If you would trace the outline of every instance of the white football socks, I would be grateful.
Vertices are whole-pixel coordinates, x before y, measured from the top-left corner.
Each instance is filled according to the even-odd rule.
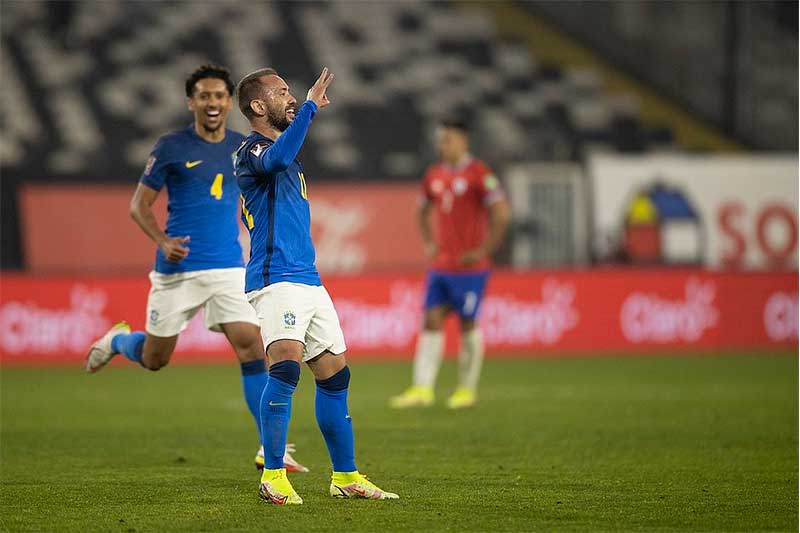
[[[431,388],[434,386],[442,360],[444,344],[444,335],[442,331],[436,330],[423,330],[418,337],[413,368],[413,385]]]
[[[476,391],[480,376],[484,354],[484,346],[481,332],[477,327],[469,331],[461,333],[461,346],[459,354],[459,386],[467,388]]]

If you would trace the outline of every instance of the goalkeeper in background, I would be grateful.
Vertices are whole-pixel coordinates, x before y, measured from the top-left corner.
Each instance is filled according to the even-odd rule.
[[[470,154],[467,126],[460,120],[443,120],[436,131],[436,145],[440,161],[428,168],[423,179],[418,219],[427,258],[432,264],[427,274],[424,325],[418,338],[413,366],[413,384],[401,394],[390,399],[390,406],[396,408],[431,406],[434,402],[434,386],[443,356],[444,344],[443,326],[449,312],[455,312],[460,319],[461,341],[459,356],[459,385],[446,404],[453,409],[471,407],[477,401],[477,388],[484,352],[483,338],[476,321],[491,265],[491,256],[502,243],[509,221],[509,208],[497,178],[484,162]],[[435,237],[431,225],[431,212],[437,221]]]

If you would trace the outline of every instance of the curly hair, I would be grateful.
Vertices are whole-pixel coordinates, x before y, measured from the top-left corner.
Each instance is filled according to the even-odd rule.
[[[224,80],[229,95],[233,96],[234,89],[234,85],[230,77],[230,72],[224,67],[213,64],[205,64],[200,66],[190,74],[185,83],[186,96],[190,98],[192,97],[195,89],[195,85],[199,80],[207,78],[214,78]]]

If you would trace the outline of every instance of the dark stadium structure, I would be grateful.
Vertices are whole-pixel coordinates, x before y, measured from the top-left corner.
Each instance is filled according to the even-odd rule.
[[[479,151],[496,169],[513,162],[579,160],[586,144],[629,152],[669,149],[677,142],[670,124],[644,124],[638,104],[624,95],[606,93],[597,72],[537,58],[526,43],[499,30],[492,14],[468,5],[434,2],[288,2],[208,3],[176,2],[165,10],[162,2],[4,2],[2,8],[2,152],[3,268],[23,268],[16,203],[17,186],[24,181],[135,182],[158,133],[188,124],[181,86],[185,73],[208,59],[228,66],[236,78],[266,64],[278,69],[301,99],[319,65],[328,65],[338,75],[328,118],[316,127],[302,158],[317,180],[417,179],[431,157],[428,139],[437,118],[457,112],[469,117]],[[783,148],[797,146],[797,98],[775,98],[771,86],[785,87],[784,77],[797,81],[796,3],[793,26],[784,22],[793,15],[773,2],[753,4],[698,2],[671,3],[695,40],[678,47],[685,33],[650,24],[662,14],[657,4],[520,2],[517,7],[548,20],[606,54],[607,59],[700,115],[735,141],[752,148]],[[615,47],[602,47],[599,20],[622,21],[632,18],[634,27],[662,29],[615,39]],[[697,47],[711,59],[712,71],[692,69]],[[722,9],[732,21],[717,28],[707,26],[707,18]],[[764,96],[771,96],[769,107],[747,108],[746,104]],[[244,131],[245,123],[234,109],[230,126]],[[753,38],[768,32],[775,38],[767,42]],[[707,100],[722,101],[718,109],[705,105]],[[661,78],[647,67],[657,62]]]

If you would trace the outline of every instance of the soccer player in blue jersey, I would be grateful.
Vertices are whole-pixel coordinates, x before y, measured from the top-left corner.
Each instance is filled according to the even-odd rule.
[[[288,480],[283,459],[294,391],[300,376],[301,362],[306,362],[316,378],[315,410],[317,422],[327,445],[333,468],[330,496],[342,498],[397,499],[397,495],[380,489],[357,470],[354,458],[354,435],[347,400],[350,372],[344,356],[345,342],[336,311],[315,267],[315,252],[310,233],[310,215],[305,172],[297,157],[311,123],[319,109],[330,104],[326,92],[334,77],[326,68],[309,91],[305,102],[299,106],[286,83],[275,70],[266,68],[247,75],[239,83],[237,93],[240,109],[250,122],[253,131],[237,151],[234,160],[234,169],[243,197],[242,217],[251,234],[251,256],[247,266],[245,291],[261,322],[261,333],[267,350],[270,377],[261,399],[261,431],[265,453],[265,464],[258,493],[265,501],[277,504],[301,504],[302,500]]]
[[[194,115],[194,122],[187,128],[162,136],[153,149],[131,202],[130,214],[139,226],[158,245],[154,271],[150,273],[151,287],[148,299],[146,332],[132,332],[126,322],[119,323],[91,346],[86,361],[87,372],[98,372],[118,353],[149,370],[158,370],[168,364],[181,332],[193,316],[203,307],[206,327],[225,334],[240,361],[245,400],[256,422],[260,427],[260,400],[268,378],[257,316],[244,296],[244,263],[238,237],[239,187],[233,175],[232,156],[245,137],[224,127],[232,104],[233,84],[226,69],[213,65],[203,65],[191,74],[185,84],[188,106]],[[164,185],[167,189],[169,213],[165,231],[160,228],[150,208]],[[307,471],[288,455],[285,459],[293,471]],[[263,449],[256,455],[256,466],[263,466]]]

